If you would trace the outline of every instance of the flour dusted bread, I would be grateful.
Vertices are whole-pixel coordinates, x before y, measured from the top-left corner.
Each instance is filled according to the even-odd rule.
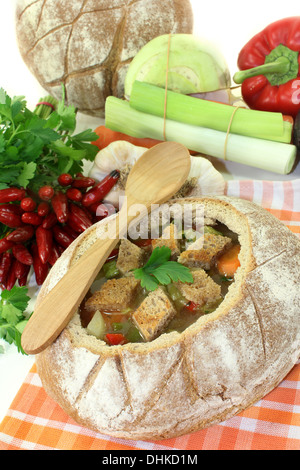
[[[206,217],[224,224],[238,236],[240,246],[240,266],[225,298],[215,311],[203,316],[181,333],[174,332],[163,334],[150,342],[110,346],[92,336],[87,335],[77,314],[53,344],[36,357],[37,368],[45,390],[77,422],[91,429],[116,437],[134,439],[164,439],[192,432],[227,419],[254,403],[273,389],[286,375],[297,361],[300,354],[300,241],[292,232],[265,210],[250,202],[226,196],[174,201],[170,204],[190,202],[204,205]],[[107,221],[103,220],[89,229],[76,240],[55,264],[41,290],[37,302],[41,300],[85,250],[96,239],[96,230],[105,230]]]
[[[82,113],[103,117],[105,98],[110,95],[123,97],[125,76],[132,59],[145,44],[155,37],[170,33],[193,33],[193,16],[189,0],[76,0],[69,1],[45,0],[18,0],[16,12],[16,30],[20,53],[30,70],[44,88],[56,98],[61,98],[61,83],[65,84],[67,101],[78,108]]]

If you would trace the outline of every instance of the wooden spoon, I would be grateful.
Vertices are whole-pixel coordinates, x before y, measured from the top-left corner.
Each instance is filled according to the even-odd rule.
[[[188,150],[180,144],[173,142],[164,142],[146,151],[134,165],[127,180],[125,192],[127,200],[116,217],[119,223],[113,224],[116,230],[113,238],[98,238],[95,242],[68,271],[40,303],[38,302],[35,310],[28,322],[22,335],[21,342],[24,351],[29,354],[39,353],[53,342],[69,322],[83,300],[95,278],[109,255],[118,242],[120,237],[125,234],[129,223],[137,219],[136,213],[131,216],[130,211],[135,204],[144,205],[145,211],[139,214],[139,219],[150,210],[152,204],[161,204],[171,198],[182,186],[188,177],[191,162]]]

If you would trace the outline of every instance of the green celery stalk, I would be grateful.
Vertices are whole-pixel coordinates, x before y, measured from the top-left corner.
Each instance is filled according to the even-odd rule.
[[[104,264],[102,270],[103,268],[104,275],[107,279],[111,279],[117,277],[120,273],[116,265],[116,261],[111,261]]]
[[[226,133],[207,128],[190,125],[167,119],[166,124],[166,135],[168,141],[175,141],[199,153],[251,166],[279,174],[286,174],[291,171],[296,158],[297,150],[294,145],[232,134],[228,136],[227,146],[225,152]],[[132,108],[127,101],[110,96],[106,99],[105,118],[105,126],[111,129],[131,136],[141,138],[148,137],[164,141],[164,119],[159,117],[140,112]]]
[[[251,110],[252,109],[239,108],[235,113],[231,123],[230,123],[235,107],[226,104],[200,99],[168,90],[167,94],[166,117],[171,120],[216,130],[226,132],[230,126],[230,133],[281,142],[290,143],[292,135],[292,124],[283,120],[283,115],[279,113]],[[135,81],[133,85],[130,100],[130,106],[139,111],[161,117],[164,117],[165,107],[165,89],[143,82]]]

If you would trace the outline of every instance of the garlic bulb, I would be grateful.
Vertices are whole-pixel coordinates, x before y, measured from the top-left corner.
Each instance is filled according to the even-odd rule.
[[[108,202],[118,208],[119,206],[119,198],[125,195],[125,185],[128,174],[131,168],[144,152],[149,149],[137,146],[125,141],[115,141],[97,153],[93,166],[90,171],[89,176],[98,181],[102,180],[107,174],[116,169],[120,170],[121,176],[118,182],[105,198],[105,202]],[[175,196],[178,197],[186,197],[206,195],[222,195],[225,191],[225,181],[223,177],[206,158],[198,156],[191,156],[191,168],[187,181],[181,189]]]
[[[197,184],[191,190],[188,195],[190,197],[197,197],[205,195],[224,195],[226,186],[225,180],[221,173],[216,170],[210,161],[203,157],[199,156],[194,156],[196,157],[191,157],[191,167],[188,179],[191,178],[197,178]]]
[[[122,140],[113,142],[103,149],[99,151],[95,158],[94,164],[90,171],[89,176],[97,181],[100,181],[113,170],[117,169],[124,173],[125,170],[131,168],[138,159],[147,149],[147,148],[136,146],[128,142]],[[125,194],[123,185],[119,181],[112,189],[106,197],[104,201],[113,204],[117,209],[119,206],[119,198]]]

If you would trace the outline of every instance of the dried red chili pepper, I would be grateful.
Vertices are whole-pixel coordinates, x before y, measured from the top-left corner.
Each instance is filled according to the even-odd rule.
[[[21,200],[20,207],[26,212],[30,212],[34,211],[37,205],[37,203],[30,197],[26,197]]]
[[[23,225],[22,221],[21,216],[12,212],[10,212],[6,210],[1,210],[1,206],[0,208],[0,222],[7,226],[11,228],[17,228],[22,226]]]
[[[31,251],[33,259],[33,267],[35,275],[36,280],[36,284],[39,286],[42,285],[46,278],[49,271],[49,267],[47,263],[42,263],[42,262],[39,256],[37,245],[34,243],[33,245],[32,243]]]
[[[54,190],[51,186],[47,185],[45,185],[39,189],[38,194],[41,200],[46,201],[47,201],[51,200],[54,195]]]
[[[114,170],[101,181],[88,191],[83,197],[82,201],[82,205],[86,207],[101,201],[106,196],[116,183],[120,177],[120,173],[118,170]]]
[[[233,78],[236,83],[242,83],[242,95],[244,100],[250,108],[267,111],[278,112],[295,117],[300,109],[300,37],[299,33],[300,29],[300,16],[282,19],[270,24],[263,30],[252,38],[242,49],[239,54],[238,60],[238,64],[240,71],[235,74]]]
[[[79,202],[81,201],[83,196],[80,190],[76,188],[70,188],[66,191],[66,195],[68,199],[75,202]]]
[[[82,233],[85,229],[81,227],[81,222],[74,214],[70,213],[70,215],[67,224],[70,228],[78,234]]]
[[[58,183],[62,186],[69,186],[73,182],[73,178],[70,174],[66,173],[62,174],[58,177]]]
[[[39,216],[36,212],[24,212],[21,217],[23,223],[32,225],[37,226],[42,224],[43,220],[43,218]]]
[[[53,242],[52,247],[51,253],[49,257],[48,262],[52,267],[59,258],[61,254],[61,253],[57,245]]]
[[[38,205],[37,212],[40,217],[45,217],[49,215],[51,208],[50,210],[50,206],[46,201],[42,202]]]
[[[4,238],[0,240],[0,254],[5,252],[10,249],[14,246],[14,243],[6,239],[8,238]]]
[[[82,205],[76,206],[79,207],[82,212],[82,214],[85,214],[85,217],[91,221],[91,223],[93,219],[93,215],[92,212],[88,209],[90,208],[83,207]]]
[[[66,233],[67,232],[57,225],[53,227],[53,235],[56,242],[64,248],[66,248],[72,243],[73,239],[71,236]]]
[[[6,252],[2,254],[0,265],[0,283],[4,283],[5,282],[7,277],[12,263],[13,257],[11,253],[10,252]]]
[[[71,185],[73,188],[84,189],[85,189],[94,185],[95,184],[95,180],[91,178],[87,177],[80,175],[82,176],[77,176],[73,181]]]
[[[30,269],[30,266],[25,266],[25,273],[22,277],[18,279],[18,283],[20,287],[25,286],[27,284],[27,280]]]
[[[26,196],[26,192],[24,189],[20,189],[15,187],[10,187],[12,188],[8,188],[2,189],[0,191],[0,203],[4,203],[16,201],[20,201]]]
[[[51,254],[52,248],[53,238],[51,230],[44,229],[42,226],[39,226],[36,231],[36,239],[39,256],[43,264],[47,263]]]
[[[70,205],[70,211],[68,223],[69,226],[78,233],[80,233],[84,231],[88,228],[92,226],[92,222],[79,207],[74,205]]]
[[[58,221],[56,216],[54,212],[52,212],[47,216],[46,216],[42,224],[42,227],[45,229],[50,229],[56,225]]]
[[[89,221],[91,221],[92,217],[92,215],[87,213],[88,212],[84,209],[86,208],[82,208],[75,204],[71,203],[70,206],[70,212],[76,215],[84,220]]]
[[[67,197],[63,192],[59,191],[57,192],[56,192],[51,201],[53,209],[59,222],[63,223],[67,222],[69,213],[68,208],[68,201]]]
[[[17,264],[17,260],[15,258],[12,262],[8,275],[6,280],[5,285],[6,290],[11,290],[14,286],[17,280],[16,273],[15,269]]]
[[[35,231],[32,225],[26,225],[18,228],[5,237],[9,241],[17,243],[21,243],[30,240],[34,235]]]
[[[1,212],[6,212],[13,213],[18,215],[22,215],[23,211],[20,206],[21,205],[10,203],[12,204],[6,203],[8,204],[1,204],[0,206]]]
[[[33,263],[33,259],[29,251],[24,245],[20,244],[17,244],[12,247],[12,252],[15,258],[21,262],[22,263],[28,265],[32,265]]]
[[[17,279],[21,279],[22,277],[26,275],[27,269],[31,267],[22,263],[18,260],[15,261],[17,261],[15,264],[15,274]]]
[[[69,226],[67,221],[67,224],[64,225],[64,231],[73,238],[74,241],[78,236],[80,234],[77,232],[73,229],[72,229],[70,225]]]

